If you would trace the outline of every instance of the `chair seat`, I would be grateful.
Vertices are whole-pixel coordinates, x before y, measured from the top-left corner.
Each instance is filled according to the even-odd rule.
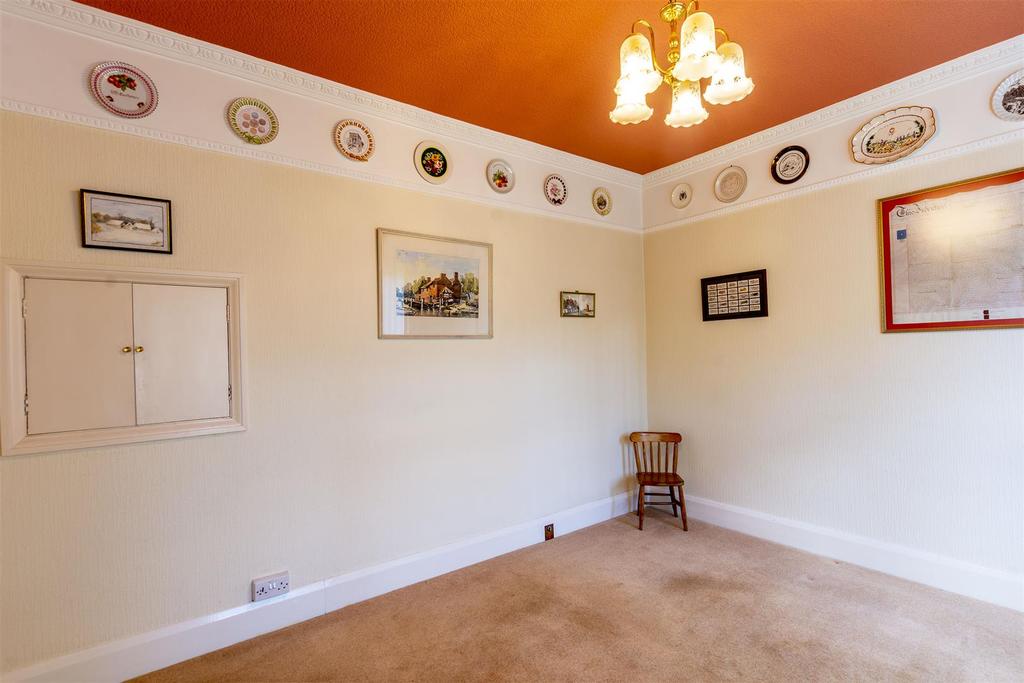
[[[677,473],[661,472],[641,472],[636,474],[638,484],[646,486],[674,486],[684,484],[684,480]]]

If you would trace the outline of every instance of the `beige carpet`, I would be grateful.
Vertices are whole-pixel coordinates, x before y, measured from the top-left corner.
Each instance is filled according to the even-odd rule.
[[[695,522],[685,534],[667,514],[656,511],[648,516],[643,533],[636,530],[636,517],[629,515],[352,606],[327,615],[145,676],[143,681],[684,681],[1024,681],[1024,618],[1022,614]]]

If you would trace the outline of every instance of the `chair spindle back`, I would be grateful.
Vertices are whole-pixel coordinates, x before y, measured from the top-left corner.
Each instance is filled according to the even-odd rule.
[[[678,463],[679,445],[682,439],[681,434],[669,432],[635,432],[630,434],[629,439],[632,442],[637,472],[664,473],[678,473]]]

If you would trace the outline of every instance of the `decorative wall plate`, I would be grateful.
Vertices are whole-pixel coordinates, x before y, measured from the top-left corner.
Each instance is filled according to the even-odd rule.
[[[108,61],[96,65],[90,76],[90,88],[97,101],[108,111],[119,116],[131,118],[140,118],[148,115],[154,111],[158,103],[158,92],[151,79],[139,69],[129,64],[117,61]]]
[[[719,173],[714,184],[714,191],[717,198],[723,202],[733,202],[742,195],[746,188],[747,184],[747,176],[744,170],[737,166],[729,166]]]
[[[994,113],[1001,119],[1012,121],[1019,121],[1024,120],[1024,70],[1019,70],[1003,80],[994,92],[991,105]]]
[[[440,184],[445,182],[450,175],[451,163],[446,148],[439,143],[431,141],[423,141],[416,148],[414,155],[414,164],[419,175],[425,180],[433,184]]]
[[[553,205],[559,206],[565,203],[567,196],[567,186],[564,179],[559,174],[551,174],[546,177],[544,181],[544,192],[546,200]]]
[[[794,145],[783,148],[774,158],[771,167],[771,174],[774,180],[781,184],[791,184],[803,177],[809,166],[809,155],[806,149],[800,146]]]
[[[229,104],[227,115],[228,122],[234,132],[247,143],[256,145],[269,143],[276,138],[279,128],[278,120],[272,109],[266,103],[254,98],[242,97],[234,100]]]
[[[374,153],[375,145],[373,136],[369,129],[361,122],[356,120],[341,120],[334,129],[335,146],[345,157],[354,161],[367,161]]]
[[[928,107],[912,106],[898,108],[874,117],[862,126],[854,136],[851,142],[853,156],[855,161],[867,164],[877,164],[888,163],[910,155],[925,144],[936,132],[936,124],[933,110]]]
[[[611,212],[612,206],[612,200],[609,191],[603,187],[597,187],[592,194],[592,205],[596,213],[602,216],[606,216]]]
[[[692,188],[689,184],[684,182],[678,184],[672,188],[670,200],[673,206],[678,209],[686,208],[692,200],[693,193]]]
[[[515,175],[513,170],[507,162],[501,159],[494,159],[489,162],[485,171],[488,184],[493,191],[504,194],[510,192],[513,188],[515,184]]]

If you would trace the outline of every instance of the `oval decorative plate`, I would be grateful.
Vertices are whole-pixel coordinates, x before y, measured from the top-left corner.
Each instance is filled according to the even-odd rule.
[[[567,196],[567,186],[564,179],[559,174],[549,174],[544,181],[544,194],[548,202],[555,206],[559,206],[565,203]]]
[[[417,171],[424,180],[434,184],[441,184],[447,180],[451,169],[451,164],[446,148],[439,143],[431,141],[423,141],[416,148],[414,155],[414,163]]]
[[[771,168],[771,174],[774,180],[781,184],[791,184],[803,177],[809,166],[809,155],[806,149],[800,146],[795,145],[784,148],[774,157]]]
[[[228,107],[227,116],[229,124],[234,132],[247,143],[256,145],[269,143],[276,138],[279,128],[278,120],[272,109],[265,103],[255,98],[241,97],[232,101]]]
[[[934,135],[936,128],[934,113],[930,107],[913,106],[900,108],[886,112],[873,118],[862,126],[854,136],[851,143],[854,161],[867,164],[878,164],[891,162],[906,157],[921,147]]]
[[[1001,119],[1012,121],[1019,121],[1024,120],[1024,70],[1019,70],[1002,81],[993,94],[992,103],[993,112]]]
[[[367,161],[374,153],[375,145],[372,133],[362,122],[354,120],[341,120],[334,129],[335,146],[345,157],[354,161]]]
[[[489,162],[485,171],[488,184],[493,191],[504,194],[512,190],[515,184],[515,174],[508,162],[501,159],[494,159]]]
[[[679,183],[671,190],[671,202],[674,207],[678,209],[682,209],[689,205],[692,199],[693,193],[691,186],[687,183]]]
[[[612,208],[612,201],[609,191],[603,187],[598,187],[593,191],[592,198],[592,205],[596,213],[602,216],[607,216],[610,212]]]
[[[158,103],[158,92],[151,79],[139,69],[129,64],[117,61],[111,61],[97,64],[90,75],[90,88],[99,103],[108,111],[119,116],[131,118],[140,118],[148,115],[154,111]]]
[[[747,176],[744,170],[737,166],[729,166],[719,173],[714,184],[714,189],[716,197],[723,202],[733,202],[742,195],[746,188],[747,182]]]

